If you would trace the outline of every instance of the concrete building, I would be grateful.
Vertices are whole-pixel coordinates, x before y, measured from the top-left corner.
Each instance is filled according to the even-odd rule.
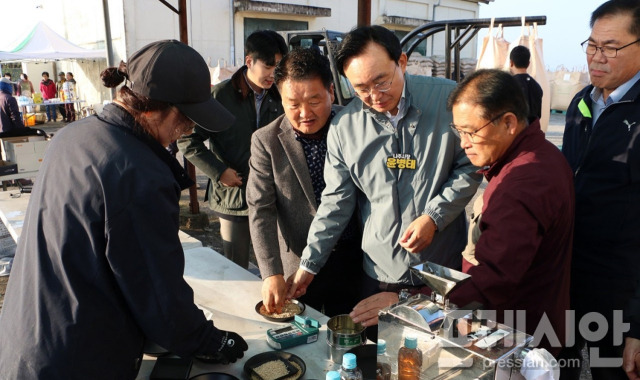
[[[211,66],[222,65],[243,65],[243,41],[252,32],[259,29],[288,30],[316,30],[325,29],[345,32],[356,26],[358,18],[358,0],[285,0],[264,1],[242,0],[187,0],[187,16],[189,44],[202,54]],[[42,19],[57,32],[77,45],[87,48],[109,48],[113,52],[111,63],[115,66],[133,52],[150,42],[162,39],[180,39],[178,15],[168,7],[178,7],[178,0],[48,0],[37,10],[47,15]],[[478,17],[480,3],[488,3],[494,0],[371,0],[371,23],[384,26],[395,31],[400,38],[416,27],[429,21],[456,19],[473,19]],[[78,83],[78,91],[88,104],[100,103],[111,98],[110,92],[100,85],[99,74],[108,65],[106,60],[57,61],[51,71],[72,71]],[[443,36],[437,35],[416,51],[424,55],[444,55]],[[475,58],[477,47],[475,40],[462,50],[462,57]],[[109,45],[106,35],[111,36]]]

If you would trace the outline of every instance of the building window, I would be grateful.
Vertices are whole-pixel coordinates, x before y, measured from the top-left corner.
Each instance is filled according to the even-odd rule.
[[[256,18],[244,18],[244,39],[246,40],[250,34],[258,30],[263,30],[267,29],[277,31],[302,30],[308,30],[308,22],[289,20],[266,19]]]

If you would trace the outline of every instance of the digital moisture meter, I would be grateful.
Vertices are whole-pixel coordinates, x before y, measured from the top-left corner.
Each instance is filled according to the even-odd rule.
[[[276,349],[282,349],[304,344],[312,343],[318,340],[319,329],[321,326],[317,320],[307,317],[296,315],[293,322],[288,326],[267,330],[267,343],[272,347]]]

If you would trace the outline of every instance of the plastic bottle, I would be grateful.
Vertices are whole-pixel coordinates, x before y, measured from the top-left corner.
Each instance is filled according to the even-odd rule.
[[[326,376],[325,380],[339,380],[341,379],[340,374],[340,372],[336,371],[328,371],[326,375]]]
[[[343,356],[342,365],[340,373],[341,380],[362,380],[363,378],[361,370],[357,366],[356,355],[352,353],[345,353]]]
[[[404,343],[404,347],[401,347],[398,353],[398,380],[419,380],[422,366],[422,354],[421,350],[417,348],[417,338],[413,336],[406,336]]]
[[[394,378],[397,377],[397,362],[391,359],[391,358],[386,352],[386,340],[379,339],[377,343],[376,380],[389,380],[392,378],[394,363],[395,365],[395,374]]]

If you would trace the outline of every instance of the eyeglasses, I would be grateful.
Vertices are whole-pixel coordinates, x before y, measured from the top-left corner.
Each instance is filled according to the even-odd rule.
[[[609,46],[598,46],[594,44],[587,40],[581,43],[584,52],[588,55],[595,55],[599,49],[601,51],[602,55],[608,58],[613,58],[617,57],[617,52],[640,41],[640,39],[637,40],[632,42],[628,44],[618,48],[613,47]]]
[[[474,138],[477,137],[483,138],[477,134],[479,131],[493,123],[504,115],[509,111],[505,111],[493,118],[483,126],[473,131],[469,132],[462,130],[454,124],[452,123],[449,124],[454,133],[458,138],[462,138],[462,136],[466,136],[474,144]]]
[[[396,70],[398,66],[395,64],[394,71],[391,80],[378,83],[374,85],[372,89],[366,88],[355,88],[356,94],[361,98],[365,98],[371,96],[374,90],[381,93],[387,92],[391,89]]]

